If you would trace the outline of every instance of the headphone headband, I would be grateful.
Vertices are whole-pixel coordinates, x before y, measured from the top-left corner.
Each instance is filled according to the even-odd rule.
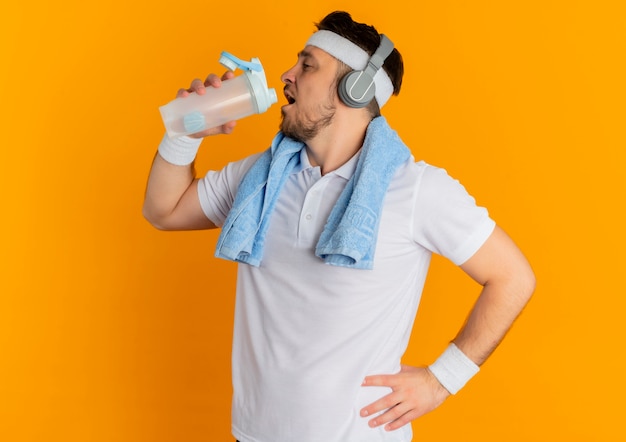
[[[381,41],[378,48],[368,61],[368,65],[365,71],[371,74],[373,78],[375,74],[379,69],[381,69],[384,63],[385,59],[390,55],[394,48],[393,42],[387,37],[383,34],[381,34]]]

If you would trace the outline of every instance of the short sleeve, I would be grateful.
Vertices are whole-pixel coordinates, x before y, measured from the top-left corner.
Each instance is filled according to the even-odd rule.
[[[232,206],[240,182],[250,168],[261,154],[256,154],[239,161],[229,163],[222,169],[218,171],[209,171],[198,183],[198,196],[201,207],[205,215],[217,226],[222,226]]]
[[[457,265],[461,265],[471,257],[484,243],[494,230],[496,224],[490,217],[486,208],[478,206],[475,200],[457,180],[450,177],[445,170],[421,162],[416,165],[422,170],[416,188],[413,218],[413,237],[416,242],[427,249],[449,259]]]

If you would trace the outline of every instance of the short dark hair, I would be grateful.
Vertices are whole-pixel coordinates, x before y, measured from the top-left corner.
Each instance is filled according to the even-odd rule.
[[[380,45],[380,35],[374,26],[354,21],[349,13],[342,11],[335,11],[324,17],[320,22],[315,24],[318,30],[327,30],[335,33],[349,40],[365,50],[368,54],[372,55]],[[402,56],[395,47],[392,52],[385,61],[383,68],[388,75],[392,83],[394,89],[393,94],[398,95],[401,88],[404,71]],[[374,116],[380,115],[380,110],[375,99],[370,104],[370,110]],[[339,70],[338,77],[340,78],[352,69],[344,64],[345,68]]]

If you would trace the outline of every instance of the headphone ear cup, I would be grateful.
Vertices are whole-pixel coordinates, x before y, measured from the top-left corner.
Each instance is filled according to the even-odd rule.
[[[355,108],[361,108],[367,106],[374,97],[375,93],[375,86],[373,78],[363,71],[351,71],[342,78],[338,87],[338,93],[340,98],[348,107]]]

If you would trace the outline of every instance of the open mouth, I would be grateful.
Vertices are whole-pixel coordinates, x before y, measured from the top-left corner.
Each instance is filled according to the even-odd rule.
[[[284,91],[284,95],[287,100],[288,104],[294,104],[296,100],[291,95],[287,90],[285,87]]]

